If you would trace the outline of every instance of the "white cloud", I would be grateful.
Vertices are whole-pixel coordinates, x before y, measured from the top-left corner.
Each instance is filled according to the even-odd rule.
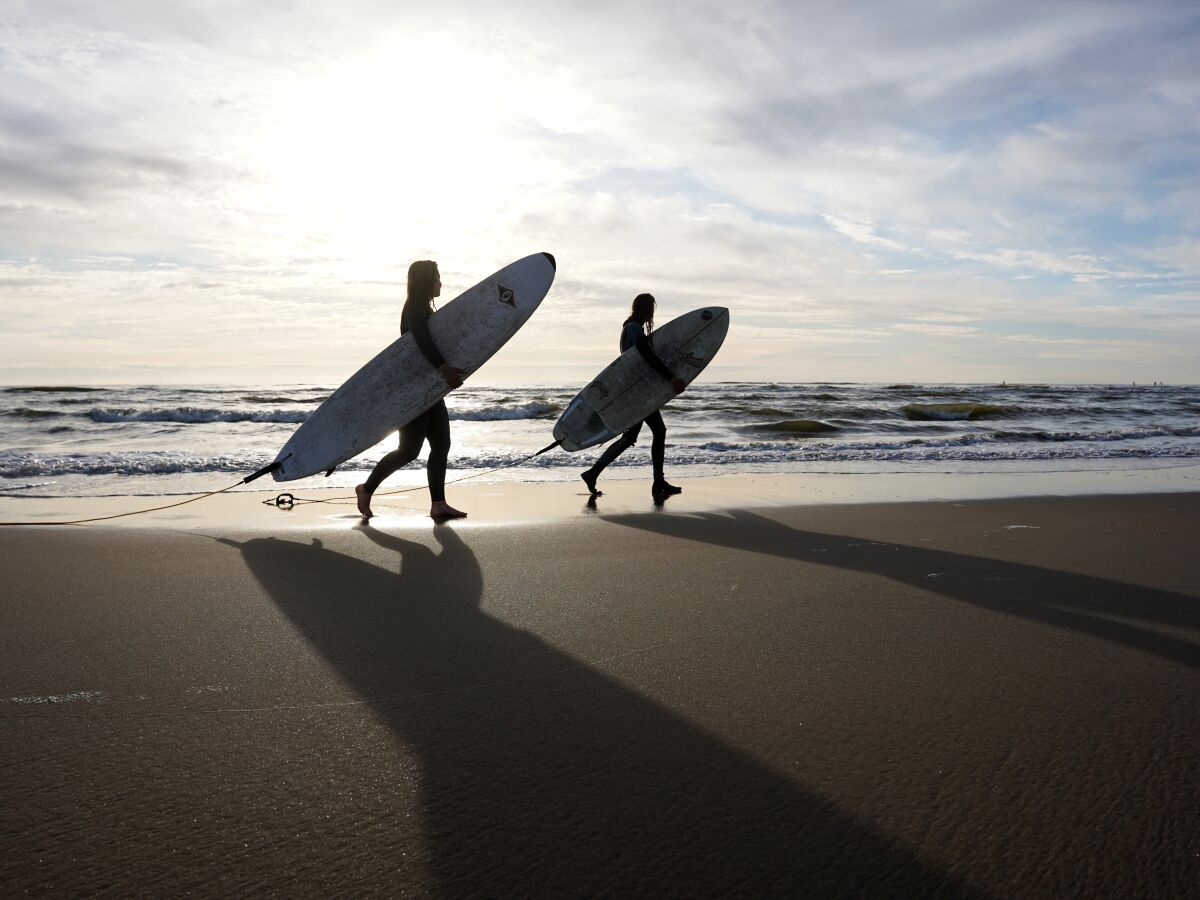
[[[979,329],[969,326],[938,324],[910,323],[899,323],[893,326],[896,331],[947,336],[953,335],[958,336],[972,335],[977,333]]]
[[[973,333],[972,343],[1014,346],[983,334],[986,329],[1128,327],[1147,338],[1126,351],[1170,354],[1196,337],[1198,218],[1196,12],[1188,3],[1097,3],[963,4],[936,10],[925,4],[584,4],[445,2],[435,10],[391,3],[80,3],[48,1],[17,6],[0,18],[6,77],[0,85],[0,357],[30,365],[69,346],[119,370],[164,338],[165,309],[187,317],[192,338],[178,360],[198,372],[231,351],[262,361],[264,378],[282,364],[260,336],[276,333],[330,371],[353,367],[374,335],[392,326],[404,265],[419,255],[442,259],[448,287],[464,286],[515,257],[547,248],[561,261],[556,292],[505,359],[543,360],[550,345],[589,365],[611,353],[611,320],[638,290],[652,289],[671,310],[720,301],[736,311],[726,356],[748,370],[761,355],[799,378],[836,362],[841,378],[889,379],[888,364],[908,352],[956,368],[937,336]],[[870,352],[813,360],[813,342],[861,338]],[[1200,380],[1194,361],[1172,380]],[[331,341],[327,322],[346,323]],[[167,263],[175,281],[155,276]]]
[[[908,249],[903,244],[876,234],[874,226],[870,223],[858,222],[826,214],[823,218],[837,232],[846,236],[859,243],[872,244],[893,250],[903,251]]]

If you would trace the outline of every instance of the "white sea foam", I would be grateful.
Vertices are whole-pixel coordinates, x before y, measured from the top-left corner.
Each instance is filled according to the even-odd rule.
[[[561,406],[541,399],[524,404],[515,406],[501,406],[479,409],[451,410],[448,417],[452,420],[471,421],[499,421],[544,418],[551,416],[561,411]]]
[[[298,424],[303,422],[312,410],[283,410],[277,409],[264,411],[246,410],[228,410],[188,407],[164,409],[106,408],[93,409],[86,415],[97,423],[148,422],[192,424],[252,422],[267,423]]]

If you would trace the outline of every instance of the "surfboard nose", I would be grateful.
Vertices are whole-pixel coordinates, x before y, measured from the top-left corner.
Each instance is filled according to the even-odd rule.
[[[547,252],[543,252],[542,256],[545,256],[551,265],[556,272],[556,262],[555,257],[551,254]]]

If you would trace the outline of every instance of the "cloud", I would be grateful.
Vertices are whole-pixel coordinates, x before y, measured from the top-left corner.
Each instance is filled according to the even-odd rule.
[[[949,333],[1003,348],[988,332],[1086,328],[1095,321],[1130,328],[1165,353],[1196,339],[1200,89],[1194,51],[1200,13],[1189,3],[1075,3],[857,4],[644,4],[444,2],[436,10],[395,3],[46,3],[20,5],[0,22],[6,77],[0,85],[1,305],[24,313],[0,322],[69,340],[89,317],[126,323],[131,338],[102,328],[111,361],[132,366],[137,347],[161,337],[159,319],[133,314],[156,302],[196,313],[187,362],[198,370],[233,346],[249,358],[262,347],[256,329],[279,330],[334,369],[356,360],[354,341],[391,325],[406,260],[426,255],[442,259],[448,284],[463,286],[519,255],[548,248],[561,260],[556,292],[515,348],[531,361],[554,345],[591,364],[611,352],[608,323],[638,290],[651,289],[672,309],[718,302],[735,309],[727,356],[750,368],[757,354],[775,354],[798,377],[807,376],[812,340],[858,335],[870,348],[842,378],[889,378],[887,360],[925,351],[935,371]],[[324,337],[329,318],[354,322],[346,343]],[[5,332],[0,354],[35,352]],[[173,283],[152,274],[165,261],[177,270]]]
[[[859,243],[872,244],[892,250],[903,251],[910,249],[898,242],[875,234],[874,226],[868,223],[858,222],[826,214],[823,218],[839,233],[844,235]]]
[[[893,326],[896,331],[945,336],[963,336],[976,334],[979,329],[969,326],[949,325],[941,324],[906,323],[899,323]]]

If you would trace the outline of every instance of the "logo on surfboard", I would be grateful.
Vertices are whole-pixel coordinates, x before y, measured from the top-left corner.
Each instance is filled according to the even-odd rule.
[[[498,284],[498,299],[503,303],[511,307],[515,308],[515,292],[511,289]]]

